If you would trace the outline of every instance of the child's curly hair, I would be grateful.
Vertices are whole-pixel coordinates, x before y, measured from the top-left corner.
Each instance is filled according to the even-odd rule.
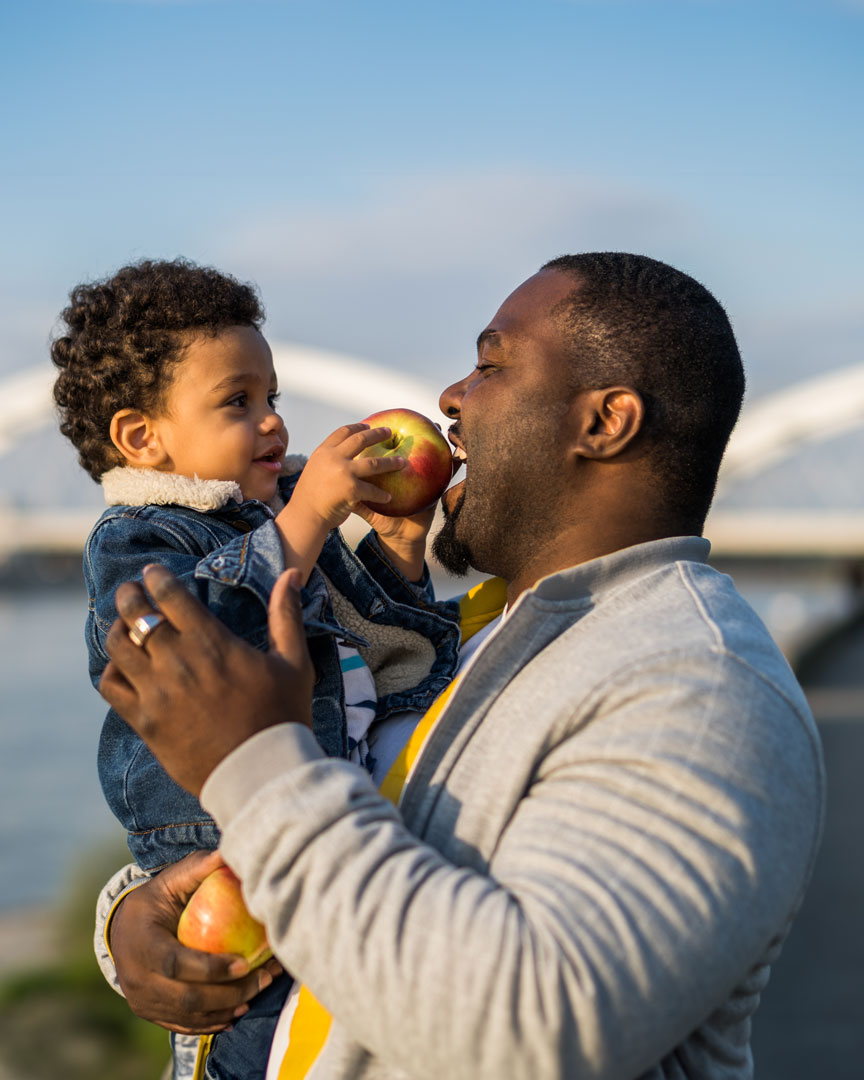
[[[54,386],[54,398],[60,413],[60,430],[78,450],[80,464],[98,482],[104,473],[124,460],[109,438],[110,419],[121,408],[134,408],[146,413],[157,413],[170,378],[170,365],[179,358],[189,331],[213,335],[230,326],[245,325],[260,329],[265,317],[256,289],[214,269],[198,266],[182,258],[169,261],[146,260],[124,267],[105,281],[79,285],[70,292],[70,304],[60,315],[69,331],[51,343],[51,358],[60,371]]]

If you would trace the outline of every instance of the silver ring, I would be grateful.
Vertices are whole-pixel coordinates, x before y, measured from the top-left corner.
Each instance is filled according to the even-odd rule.
[[[135,619],[128,631],[128,635],[131,640],[136,646],[140,647],[144,646],[148,637],[162,622],[166,621],[165,616],[160,613],[152,613],[140,616]]]

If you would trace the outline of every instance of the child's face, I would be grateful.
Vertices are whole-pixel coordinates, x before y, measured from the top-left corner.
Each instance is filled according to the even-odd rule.
[[[203,336],[192,339],[173,368],[173,377],[165,393],[163,413],[152,421],[167,458],[161,469],[203,479],[234,480],[240,487],[245,499],[269,500],[275,493],[288,440],[287,428],[275,410],[277,384],[270,347],[257,329],[247,326],[234,326],[221,331],[217,337]]]

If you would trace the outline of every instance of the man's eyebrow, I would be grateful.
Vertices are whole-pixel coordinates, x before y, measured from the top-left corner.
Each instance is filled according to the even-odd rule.
[[[478,351],[480,350],[484,343],[498,337],[499,333],[498,331],[492,328],[486,328],[478,335],[476,346]]]

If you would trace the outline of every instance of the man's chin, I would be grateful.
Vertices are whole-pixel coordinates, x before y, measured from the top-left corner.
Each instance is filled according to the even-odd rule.
[[[432,555],[445,571],[457,577],[464,577],[472,567],[470,550],[467,544],[456,536],[456,526],[462,508],[464,497],[463,485],[459,484],[457,489],[450,489],[442,503],[444,514],[444,523],[432,543]]]
[[[465,485],[465,480],[464,478],[456,484],[452,484],[444,493],[441,498],[441,507],[445,517],[446,518],[457,516],[460,510],[464,499]]]

